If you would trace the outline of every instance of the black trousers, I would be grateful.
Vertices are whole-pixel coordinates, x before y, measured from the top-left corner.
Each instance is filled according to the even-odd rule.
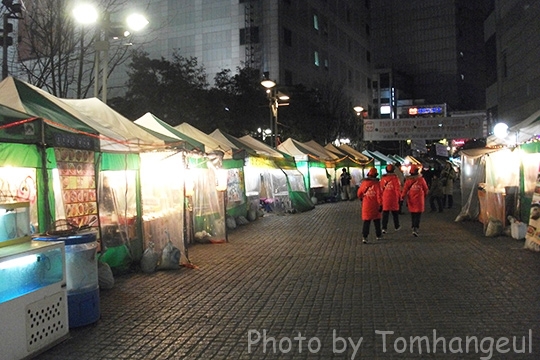
[[[363,223],[363,230],[362,232],[363,238],[367,239],[368,235],[369,235],[371,222],[373,220],[364,220]],[[376,235],[377,238],[381,237],[382,233],[381,226],[381,219],[374,219],[373,222],[375,227]]]
[[[448,208],[452,208],[453,206],[453,195],[449,194],[447,195],[443,195],[442,204],[443,208],[445,208],[448,203]]]
[[[399,210],[395,211],[383,211],[382,214],[382,229],[387,230],[388,228],[389,216],[390,212],[392,213],[394,228],[396,229],[400,226],[399,219]]]
[[[429,201],[431,210],[433,211],[437,211],[442,212],[444,207],[443,204],[443,197],[439,196],[430,196]]]
[[[420,226],[420,222],[422,213],[420,212],[411,213],[411,224],[413,229],[418,229]]]

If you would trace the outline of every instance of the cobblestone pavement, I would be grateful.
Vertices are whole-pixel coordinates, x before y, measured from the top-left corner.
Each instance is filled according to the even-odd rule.
[[[401,215],[402,229],[398,232],[391,231],[377,244],[361,244],[360,201],[319,204],[313,211],[291,215],[270,215],[230,232],[229,243],[218,245],[196,245],[189,248],[190,259],[199,268],[157,272],[150,275],[134,273],[117,277],[115,288],[101,292],[102,317],[96,324],[71,330],[69,339],[40,355],[36,359],[69,360],[100,359],[439,359],[540,359],[540,279],[539,275],[540,255],[523,249],[523,242],[507,237],[487,238],[482,235],[482,225],[477,222],[454,223],[458,209],[446,210],[443,214],[425,212],[418,237],[413,237],[410,230],[410,214]]]

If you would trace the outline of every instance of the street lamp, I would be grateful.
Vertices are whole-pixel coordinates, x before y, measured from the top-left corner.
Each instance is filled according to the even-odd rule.
[[[276,137],[277,139],[278,129],[277,127],[278,123],[278,110],[279,106],[285,106],[289,103],[281,103],[278,101],[286,101],[290,99],[288,95],[282,93],[276,90],[276,82],[267,78],[266,78],[261,81],[261,85],[266,88],[267,98],[269,100],[270,116],[270,146],[274,148],[277,146]]]
[[[356,115],[360,120],[360,143],[363,148],[364,132],[363,125],[364,127],[363,114],[364,109],[362,106],[356,105],[358,106],[354,106],[353,109],[355,111]]]
[[[87,4],[81,4],[73,9],[73,14],[76,20],[82,24],[97,24],[94,42],[95,46],[95,59],[94,70],[95,74],[94,83],[94,97],[98,97],[99,91],[99,77],[101,57],[100,54],[103,50],[102,79],[102,100],[105,104],[107,100],[108,59],[108,51],[110,47],[110,39],[118,39],[121,37],[126,37],[131,34],[128,30],[137,31],[142,30],[149,22],[143,15],[137,14],[132,14],[127,17],[125,25],[115,23],[113,24],[110,19],[110,13],[106,11],[102,13],[101,18],[98,11],[93,5]]]
[[[225,241],[228,242],[227,216],[227,199],[228,177],[228,169],[218,169],[217,172],[216,185],[216,189],[221,195],[224,212],[224,229]]]
[[[364,109],[362,106],[355,106],[353,109],[356,113],[357,116],[361,116]]]

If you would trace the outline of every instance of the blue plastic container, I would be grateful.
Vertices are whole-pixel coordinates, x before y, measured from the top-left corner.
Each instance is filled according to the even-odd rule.
[[[65,243],[66,262],[66,285],[68,304],[69,327],[72,328],[88,325],[98,321],[100,316],[99,286],[98,277],[96,232],[92,231],[80,232],[74,235],[62,236],[47,235],[34,237],[34,240],[41,241],[62,241]]]

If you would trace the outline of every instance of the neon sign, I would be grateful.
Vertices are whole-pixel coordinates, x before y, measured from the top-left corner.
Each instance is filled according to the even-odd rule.
[[[408,109],[408,114],[414,116],[418,115],[433,114],[443,114],[444,112],[443,107],[439,106],[435,106],[433,107],[412,107]]]

